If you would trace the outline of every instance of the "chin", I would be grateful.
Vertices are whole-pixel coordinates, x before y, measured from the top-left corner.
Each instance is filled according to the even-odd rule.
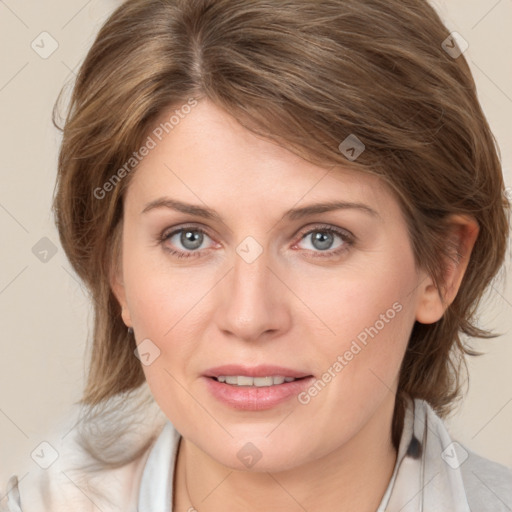
[[[231,438],[226,443],[224,439],[215,440],[213,444],[211,439],[205,440],[205,444],[193,443],[218,463],[234,471],[263,472],[279,472],[291,469],[306,462],[305,458],[304,442],[299,439],[295,440],[289,436],[278,435],[277,433],[269,435],[273,428],[266,428],[264,433],[252,435],[249,433]],[[300,460],[292,455],[300,456]]]

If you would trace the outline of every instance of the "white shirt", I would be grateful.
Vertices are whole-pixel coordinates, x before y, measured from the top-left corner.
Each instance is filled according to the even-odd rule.
[[[13,475],[6,486],[5,497],[0,502],[0,512],[98,512],[172,512],[174,471],[181,436],[166,418],[164,423],[154,432],[155,436],[146,450],[133,461],[116,469],[74,470],[73,464],[81,465],[88,459],[74,442],[64,443],[58,460],[47,471],[34,465],[24,476]],[[377,512],[512,512],[512,470],[477,455],[458,443],[452,441],[442,421],[424,400],[414,400],[407,407],[397,459],[393,474]],[[421,453],[417,458],[418,452],[419,445]]]

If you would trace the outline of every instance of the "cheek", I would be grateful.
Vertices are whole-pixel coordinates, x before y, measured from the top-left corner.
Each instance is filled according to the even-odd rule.
[[[316,336],[318,349],[322,354],[322,368],[336,374],[334,387],[337,391],[335,400],[349,401],[359,395],[369,395],[379,386],[384,392],[393,385],[399,369],[415,319],[415,298],[414,287],[417,280],[414,263],[411,255],[407,255],[400,260],[383,261],[381,265],[369,266],[365,269],[354,269],[335,284],[324,283],[322,296],[314,294],[309,296],[312,310],[319,311],[319,316],[329,328],[329,332],[324,332],[325,336]],[[352,390],[347,396],[346,390]]]
[[[204,313],[201,302],[207,290],[204,273],[181,269],[157,268],[151,266],[151,261],[144,265],[136,257],[127,262],[124,271],[128,305],[135,330],[138,344],[144,343],[143,347],[151,354],[151,364],[142,366],[148,382],[157,398],[163,393],[168,394],[169,389],[177,390],[190,370],[189,365],[193,360],[192,356],[197,347],[198,337],[194,327],[204,321]]]
[[[205,277],[204,272],[176,267],[171,265],[162,249],[156,248],[145,251],[135,249],[123,262],[128,306],[133,321],[142,336],[166,340],[182,320],[188,318],[188,312],[194,309],[205,293]]]
[[[308,304],[323,322],[329,333],[320,339],[325,347],[332,346],[337,349],[343,348],[346,343],[356,339],[363,343],[368,340],[381,337],[404,335],[404,326],[412,326],[415,293],[412,293],[415,280],[414,272],[406,266],[400,267],[400,272],[397,268],[390,266],[379,271],[368,269],[350,272],[335,280],[331,279],[320,284],[317,294],[308,289]]]

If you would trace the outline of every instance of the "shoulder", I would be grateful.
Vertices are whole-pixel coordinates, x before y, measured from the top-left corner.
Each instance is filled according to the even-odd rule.
[[[59,458],[47,469],[38,467],[34,464],[25,472],[12,476],[1,490],[0,512],[6,512],[78,512],[136,512],[139,487],[146,461],[152,444],[142,453],[132,460],[119,466],[113,467],[99,463],[81,450],[76,444],[68,443],[66,447],[59,446]]]
[[[137,460],[120,468],[98,470],[93,474],[66,468],[62,470],[62,464],[52,470],[32,470],[21,477],[13,474],[5,486],[4,497],[0,505],[0,512],[67,512],[71,510],[78,512],[91,512],[99,510],[106,512],[135,512],[138,488],[145,458],[141,457]]]
[[[12,475],[4,489],[0,487],[0,512],[22,512],[21,506],[21,502],[19,492],[19,483],[17,475]]]
[[[512,509],[512,470],[503,465],[483,457],[464,447],[468,455],[466,460],[461,464],[460,468],[469,504],[472,510],[485,510],[491,512],[510,512]]]
[[[51,452],[50,463],[41,468],[33,460],[18,474],[11,475],[7,483],[0,481],[0,512],[93,512],[136,512],[140,482],[148,456],[165,423],[165,417],[158,413],[159,409],[147,402],[133,400],[133,406],[122,410],[112,402],[102,409],[86,416],[76,410],[56,425],[48,439],[48,444],[43,446],[43,458],[45,448]]]

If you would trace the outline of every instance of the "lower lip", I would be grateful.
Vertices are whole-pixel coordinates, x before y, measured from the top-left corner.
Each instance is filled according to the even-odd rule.
[[[309,377],[294,381],[277,385],[260,387],[252,386],[237,386],[219,382],[215,378],[205,377],[207,387],[214,397],[223,403],[231,407],[236,409],[257,411],[270,409],[296,396],[309,387],[314,380],[314,377]]]

